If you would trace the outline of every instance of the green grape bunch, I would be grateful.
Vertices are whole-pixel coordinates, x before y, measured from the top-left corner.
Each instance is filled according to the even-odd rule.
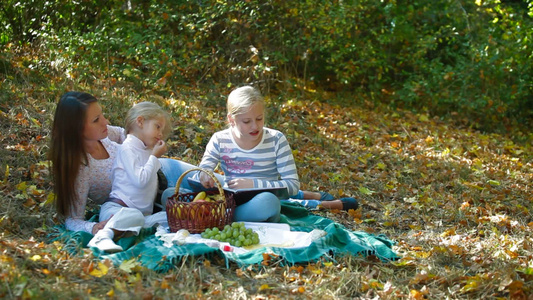
[[[226,225],[221,231],[218,227],[211,228],[207,228],[205,231],[201,233],[202,238],[210,239],[214,239],[223,242],[228,242],[230,245],[238,247],[249,246],[259,244],[259,235],[250,228],[246,228],[243,222],[234,222],[230,225]]]

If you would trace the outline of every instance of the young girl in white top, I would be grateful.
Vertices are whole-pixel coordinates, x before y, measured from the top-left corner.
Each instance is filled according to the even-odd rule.
[[[125,128],[127,136],[120,148],[112,172],[112,190],[110,194],[110,201],[140,210],[145,216],[153,213],[153,206],[158,186],[157,171],[162,167],[158,159],[168,150],[164,141],[170,132],[170,122],[169,115],[156,104],[149,102],[141,102],[130,109],[126,117],[126,124]]]
[[[126,138],[119,148],[112,170],[112,188],[109,198],[101,207],[99,218],[106,221],[123,208],[134,208],[137,212],[131,211],[132,217],[137,219],[152,214],[158,186],[157,171],[162,167],[158,159],[168,150],[164,139],[170,134],[170,116],[156,104],[149,102],[142,102],[133,106],[129,111],[126,117]],[[123,248],[113,243],[114,231],[109,228],[104,228],[90,241],[89,246],[93,246],[106,251],[119,251]],[[133,228],[122,228],[126,231],[130,231],[138,234],[141,227],[137,226]]]
[[[227,101],[227,117],[229,128],[215,133],[210,139],[199,167],[212,171],[219,163],[225,175],[225,185],[232,189],[278,187],[286,187],[290,195],[297,194],[300,184],[292,152],[286,137],[279,131],[264,127],[265,113],[265,105],[264,100],[260,93],[252,87],[246,85],[231,92]],[[278,222],[280,218],[280,201],[273,193],[265,192],[256,196],[249,201],[236,207],[234,217],[235,221]],[[215,187],[214,182],[205,172],[199,172],[202,185],[207,188]]]

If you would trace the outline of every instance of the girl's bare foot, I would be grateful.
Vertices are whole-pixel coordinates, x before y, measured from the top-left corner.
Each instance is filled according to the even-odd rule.
[[[321,201],[321,206],[328,209],[338,209],[348,211],[351,209],[355,210],[358,209],[359,205],[358,201],[354,198],[348,197],[346,197],[339,200]]]

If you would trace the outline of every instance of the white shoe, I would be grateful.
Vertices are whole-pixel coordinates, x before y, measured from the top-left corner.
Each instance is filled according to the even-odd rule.
[[[96,236],[88,243],[88,247],[95,247],[102,251],[109,252],[117,252],[124,251],[122,247],[114,243],[114,241],[110,238],[103,236]]]
[[[88,242],[88,247],[95,247],[99,249],[100,251],[109,252],[116,252],[123,251],[122,247],[114,243],[113,239],[105,232],[107,230],[101,230]]]

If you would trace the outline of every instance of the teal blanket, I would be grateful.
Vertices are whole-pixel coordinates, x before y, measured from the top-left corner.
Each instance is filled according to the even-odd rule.
[[[278,256],[282,263],[292,264],[306,262],[313,262],[322,258],[333,260],[335,256],[349,255],[362,256],[374,255],[384,261],[396,260],[400,257],[390,249],[395,243],[383,235],[374,235],[360,231],[356,232],[348,230],[343,226],[329,219],[309,213],[306,209],[296,204],[288,203],[282,203],[282,216],[281,223],[288,223],[292,231],[300,231],[309,232],[316,228],[326,231],[326,235],[312,242],[310,246],[303,248],[289,248],[267,247],[255,249],[242,254],[237,254],[233,252],[224,252],[217,248],[213,248],[203,244],[193,244],[175,245],[171,247],[164,246],[162,241],[154,235],[155,229],[143,229],[138,236],[123,238],[116,242],[126,251],[110,254],[106,254],[93,248],[95,256],[101,259],[109,259],[116,265],[120,265],[123,261],[135,258],[144,266],[159,272],[165,272],[175,267],[183,257],[199,255],[216,254],[225,258],[227,267],[230,260],[241,266],[257,264],[263,261],[263,253],[272,253]],[[51,240],[60,240],[66,244],[66,248],[74,251],[82,247],[86,247],[93,235],[83,232],[73,232],[65,230],[64,227],[58,227],[56,231],[50,235]]]

